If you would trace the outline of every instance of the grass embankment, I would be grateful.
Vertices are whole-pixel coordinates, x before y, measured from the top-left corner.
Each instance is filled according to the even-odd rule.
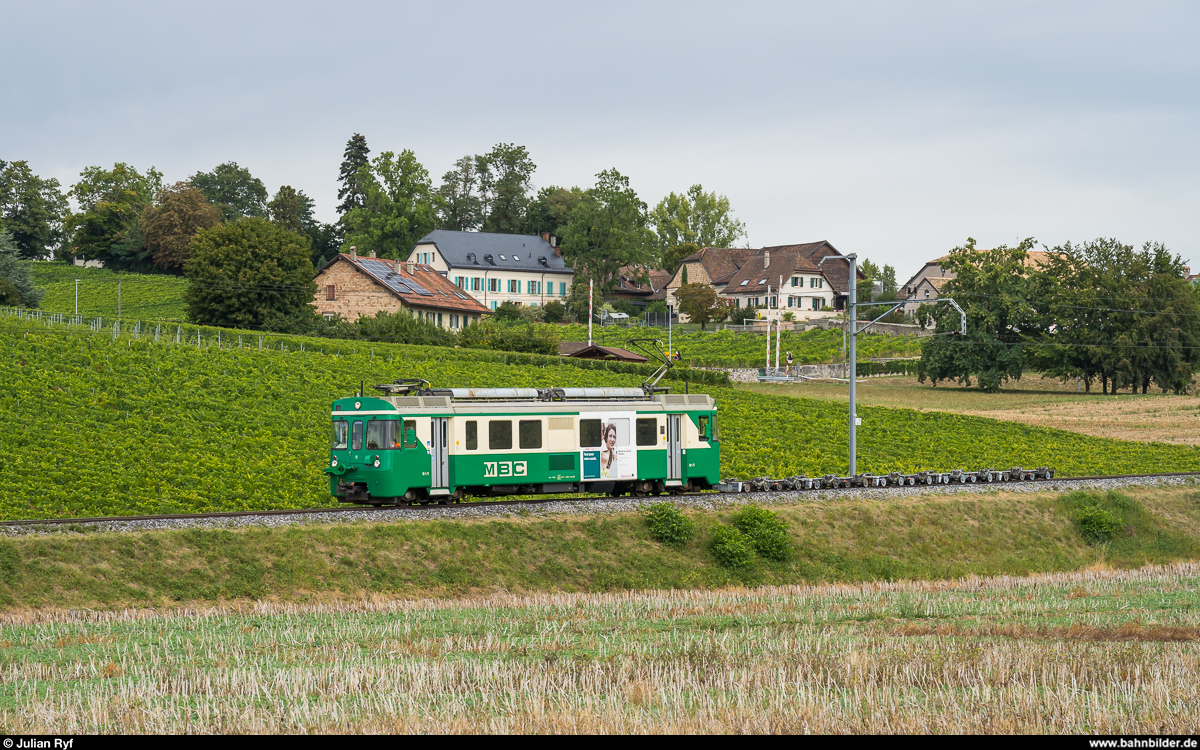
[[[1116,573],[1097,572],[926,583],[519,597],[430,602],[371,599],[297,607],[266,603],[189,612],[63,613],[15,617],[0,628],[0,733],[265,733],[595,733],[991,733],[1185,734],[1194,731],[1200,668],[1200,567],[1194,564]]]
[[[186,306],[183,300],[183,292],[187,284],[186,280],[178,276],[152,274],[118,273],[107,269],[77,267],[67,263],[51,262],[32,262],[27,264],[35,285],[46,291],[40,307],[45,312],[73,314],[76,309],[76,279],[80,280],[78,287],[78,313],[86,318],[102,317],[111,321],[118,318],[118,282],[120,282],[120,314],[123,319],[155,321],[161,320],[182,322],[186,320]]]
[[[684,332],[675,330],[670,337],[673,347],[681,353],[682,361],[689,366],[737,368],[744,367],[764,367],[766,359],[767,342],[765,334],[732,331]],[[843,361],[843,333],[839,330],[812,329],[805,331],[787,331],[782,333],[780,345],[781,366],[790,350],[797,364],[814,364]],[[915,336],[897,336],[878,334],[863,334],[858,340],[858,355],[860,359],[909,357],[920,356],[920,342]],[[669,336],[667,328],[617,327],[592,326],[593,341],[598,344],[629,348],[628,340],[634,338],[658,338],[667,346]],[[587,325],[558,326],[563,341],[588,341]],[[771,355],[774,362],[775,337],[771,335]]]
[[[1200,396],[1157,393],[1107,395],[1078,393],[1075,381],[1064,382],[1029,372],[1019,381],[1010,381],[996,394],[983,393],[976,388],[944,382],[935,387],[928,381],[924,385],[914,378],[894,376],[861,379],[857,389],[858,405],[884,406],[925,411],[933,410],[1023,423],[1034,426],[1062,429],[1098,437],[1126,440],[1153,441],[1200,446]],[[835,403],[848,402],[848,392],[845,383],[809,382],[784,385],[754,383],[737,385],[739,389],[760,393],[789,395]]]
[[[305,340],[287,339],[286,350],[231,347],[239,332],[226,332],[221,350],[212,331],[204,333],[202,345],[121,336],[0,316],[0,383],[0,411],[8,415],[11,428],[0,432],[0,455],[5,456],[6,484],[0,495],[0,518],[69,517],[315,506],[330,503],[324,467],[328,457],[329,403],[368,384],[419,376],[440,387],[638,386],[648,368],[562,360],[558,358],[429,347],[306,340],[324,351],[298,350]],[[1117,441],[960,415],[864,407],[858,438],[860,472],[1052,465],[1062,476],[1200,470],[1200,450],[1190,447]],[[838,404],[715,387],[705,388],[718,402],[723,476],[752,477],[846,472],[846,408]]]
[[[708,549],[714,529],[730,520],[732,512],[685,511],[699,525],[696,538],[679,548],[652,541],[641,513],[602,516],[299,526],[251,529],[33,535],[0,540],[0,604],[6,608],[163,606],[234,599],[322,600],[376,595],[416,597],[506,592],[571,592],[914,579],[1077,570],[1093,565],[1130,567],[1200,558],[1200,490],[1162,489],[1104,496],[1008,494],[921,496],[893,501],[864,500],[773,506],[789,524],[795,557],[785,563],[760,560],[747,570],[729,571],[716,564]],[[1078,509],[1089,502],[1110,510],[1122,525],[1111,544],[1089,547],[1074,522]]]

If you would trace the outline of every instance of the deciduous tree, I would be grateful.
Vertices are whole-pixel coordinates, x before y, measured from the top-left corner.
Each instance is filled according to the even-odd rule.
[[[658,251],[664,258],[664,267],[673,270],[665,265],[665,257],[669,250],[685,244],[692,244],[701,247],[730,247],[747,236],[745,225],[734,218],[728,197],[712,192],[705,192],[700,184],[691,186],[684,194],[671,193],[658,204],[651,213],[651,220],[656,230]]]
[[[184,294],[190,320],[199,324],[251,328],[261,327],[267,320],[292,317],[303,313],[312,303],[316,290],[307,239],[261,218],[246,218],[230,223],[199,231],[189,246],[190,257],[185,265],[185,274],[190,282]]]
[[[561,238],[570,219],[571,212],[584,195],[584,191],[578,187],[565,188],[558,186],[549,186],[541,189],[529,207],[525,232],[529,234],[539,234],[546,232]]]
[[[674,295],[679,305],[680,312],[688,316],[689,322],[699,323],[703,331],[708,323],[723,320],[729,313],[729,300],[722,300],[714,289],[709,284],[684,284],[676,289]]]
[[[268,211],[273,222],[284,229],[306,236],[310,241],[310,258],[316,268],[322,265],[321,259],[333,257],[340,245],[337,226],[320,222],[314,216],[314,201],[301,190],[297,190],[290,186],[283,185],[268,204]]]
[[[110,170],[91,166],[83,170],[80,180],[69,193],[79,205],[79,212],[66,217],[65,228],[70,236],[68,248],[72,255],[102,261],[106,266],[115,270],[153,271],[152,253],[146,248],[140,224],[141,213],[151,204],[161,188],[162,175],[152,167],[143,175],[127,164],[118,163]]]
[[[996,392],[1007,379],[1020,379],[1026,364],[1026,346],[1041,339],[1043,322],[1030,299],[1028,251],[1034,247],[1034,239],[1026,239],[1015,247],[1000,246],[992,250],[978,250],[974,239],[968,238],[966,245],[954,249],[943,262],[943,268],[956,276],[943,286],[940,297],[953,297],[967,314],[967,336],[949,335],[960,328],[960,314],[948,304],[922,305],[918,317],[935,321],[937,335],[922,340],[921,380],[956,380],[968,386],[973,377],[982,391]]]
[[[502,143],[496,145],[489,153],[476,159],[485,206],[486,216],[483,222],[483,232],[518,233],[524,231],[530,199],[528,194],[531,187],[531,179],[536,167],[523,146]]]
[[[57,179],[41,177],[33,173],[26,161],[7,162],[0,160],[0,224],[10,232],[13,245],[22,259],[49,258],[63,240],[63,221],[69,213],[68,203]]]
[[[212,172],[197,172],[190,180],[191,184],[202,192],[211,204],[220,210],[224,221],[232,221],[242,217],[252,217],[265,218],[267,214],[266,204],[268,193],[262,181],[254,177],[249,170],[239,166],[235,161],[218,165]]]
[[[654,236],[647,226],[646,206],[630,186],[628,178],[613,169],[598,173],[596,185],[585,193],[572,211],[570,221],[563,232],[562,248],[568,264],[574,268],[577,278],[593,278],[607,296],[617,284],[619,268],[628,265],[648,264],[652,262]]]
[[[207,200],[202,192],[187,182],[178,182],[160,190],[155,205],[147,208],[143,213],[141,219],[142,230],[147,250],[151,253],[154,265],[160,269],[172,273],[181,273],[188,256],[188,247],[197,231],[215,226],[221,222],[221,212]]]
[[[360,170],[358,181],[366,190],[365,205],[352,209],[343,219],[346,229],[345,245],[354,245],[361,254],[373,250],[382,258],[405,258],[417,241],[436,227],[436,213],[429,174],[409,149],[397,155],[391,152],[384,152],[371,162],[370,167]]]
[[[465,155],[455,162],[455,168],[443,175],[442,184],[437,191],[439,225],[443,228],[456,231],[469,231],[478,229],[483,219],[483,203],[479,191],[479,175],[476,169],[476,158]]]

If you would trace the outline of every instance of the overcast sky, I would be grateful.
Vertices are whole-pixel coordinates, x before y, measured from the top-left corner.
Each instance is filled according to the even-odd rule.
[[[1159,240],[1186,259],[1200,258],[1200,4],[1195,2],[815,3],[591,2],[289,3],[27,2],[4,0],[0,37],[0,159],[26,159],[35,171],[70,186],[87,165],[155,166],[172,182],[230,160],[248,168],[273,192],[287,183],[313,196],[321,219],[334,220],[338,169],[347,139],[358,131],[373,151],[412,149],[437,182],[455,159],[505,141],[526,146],[537,166],[534,185],[593,185],[595,172],[616,167],[650,205],[695,183],[729,197],[754,246],[819,240],[896,267],[901,282],[924,262],[973,237],[984,247],[1032,237],[1050,246],[1108,235],[1129,243]]]

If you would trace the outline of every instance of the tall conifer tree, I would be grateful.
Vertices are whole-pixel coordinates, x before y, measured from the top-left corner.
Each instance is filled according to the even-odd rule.
[[[368,156],[370,151],[363,135],[355,133],[347,143],[339,174],[340,187],[338,193],[339,204],[337,210],[340,216],[344,216],[352,210],[365,205],[366,195],[366,187],[359,178],[359,170],[369,166]]]

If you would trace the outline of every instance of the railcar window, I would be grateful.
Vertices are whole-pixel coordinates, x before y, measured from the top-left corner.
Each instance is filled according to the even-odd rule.
[[[601,444],[601,420],[597,419],[581,419],[579,423],[580,435],[580,446],[585,448],[590,447],[599,447]]]
[[[512,422],[509,420],[489,420],[489,450],[507,450],[512,448]]]
[[[708,421],[709,419],[707,415],[701,415],[698,419],[698,423],[699,439],[702,441],[708,441]]]
[[[404,433],[403,442],[405,448],[417,448],[417,441],[415,424],[415,420],[405,420],[403,429]]]
[[[656,445],[658,441],[657,430],[657,420],[653,418],[636,420],[636,444],[639,446],[651,446]]]
[[[357,451],[362,450],[363,444],[363,421],[354,421],[352,429],[352,442],[351,449]]]
[[[478,449],[478,430],[477,421],[472,420],[465,423],[466,431],[466,450],[473,451]]]
[[[542,424],[541,420],[521,420],[519,423],[519,445],[521,449],[538,449],[542,447]]]
[[[367,423],[366,437],[368,450],[387,450],[397,446],[394,438],[396,421],[376,419]]]
[[[349,429],[349,425],[346,421],[338,420],[333,423],[333,433],[331,450],[344,450],[348,448]]]

